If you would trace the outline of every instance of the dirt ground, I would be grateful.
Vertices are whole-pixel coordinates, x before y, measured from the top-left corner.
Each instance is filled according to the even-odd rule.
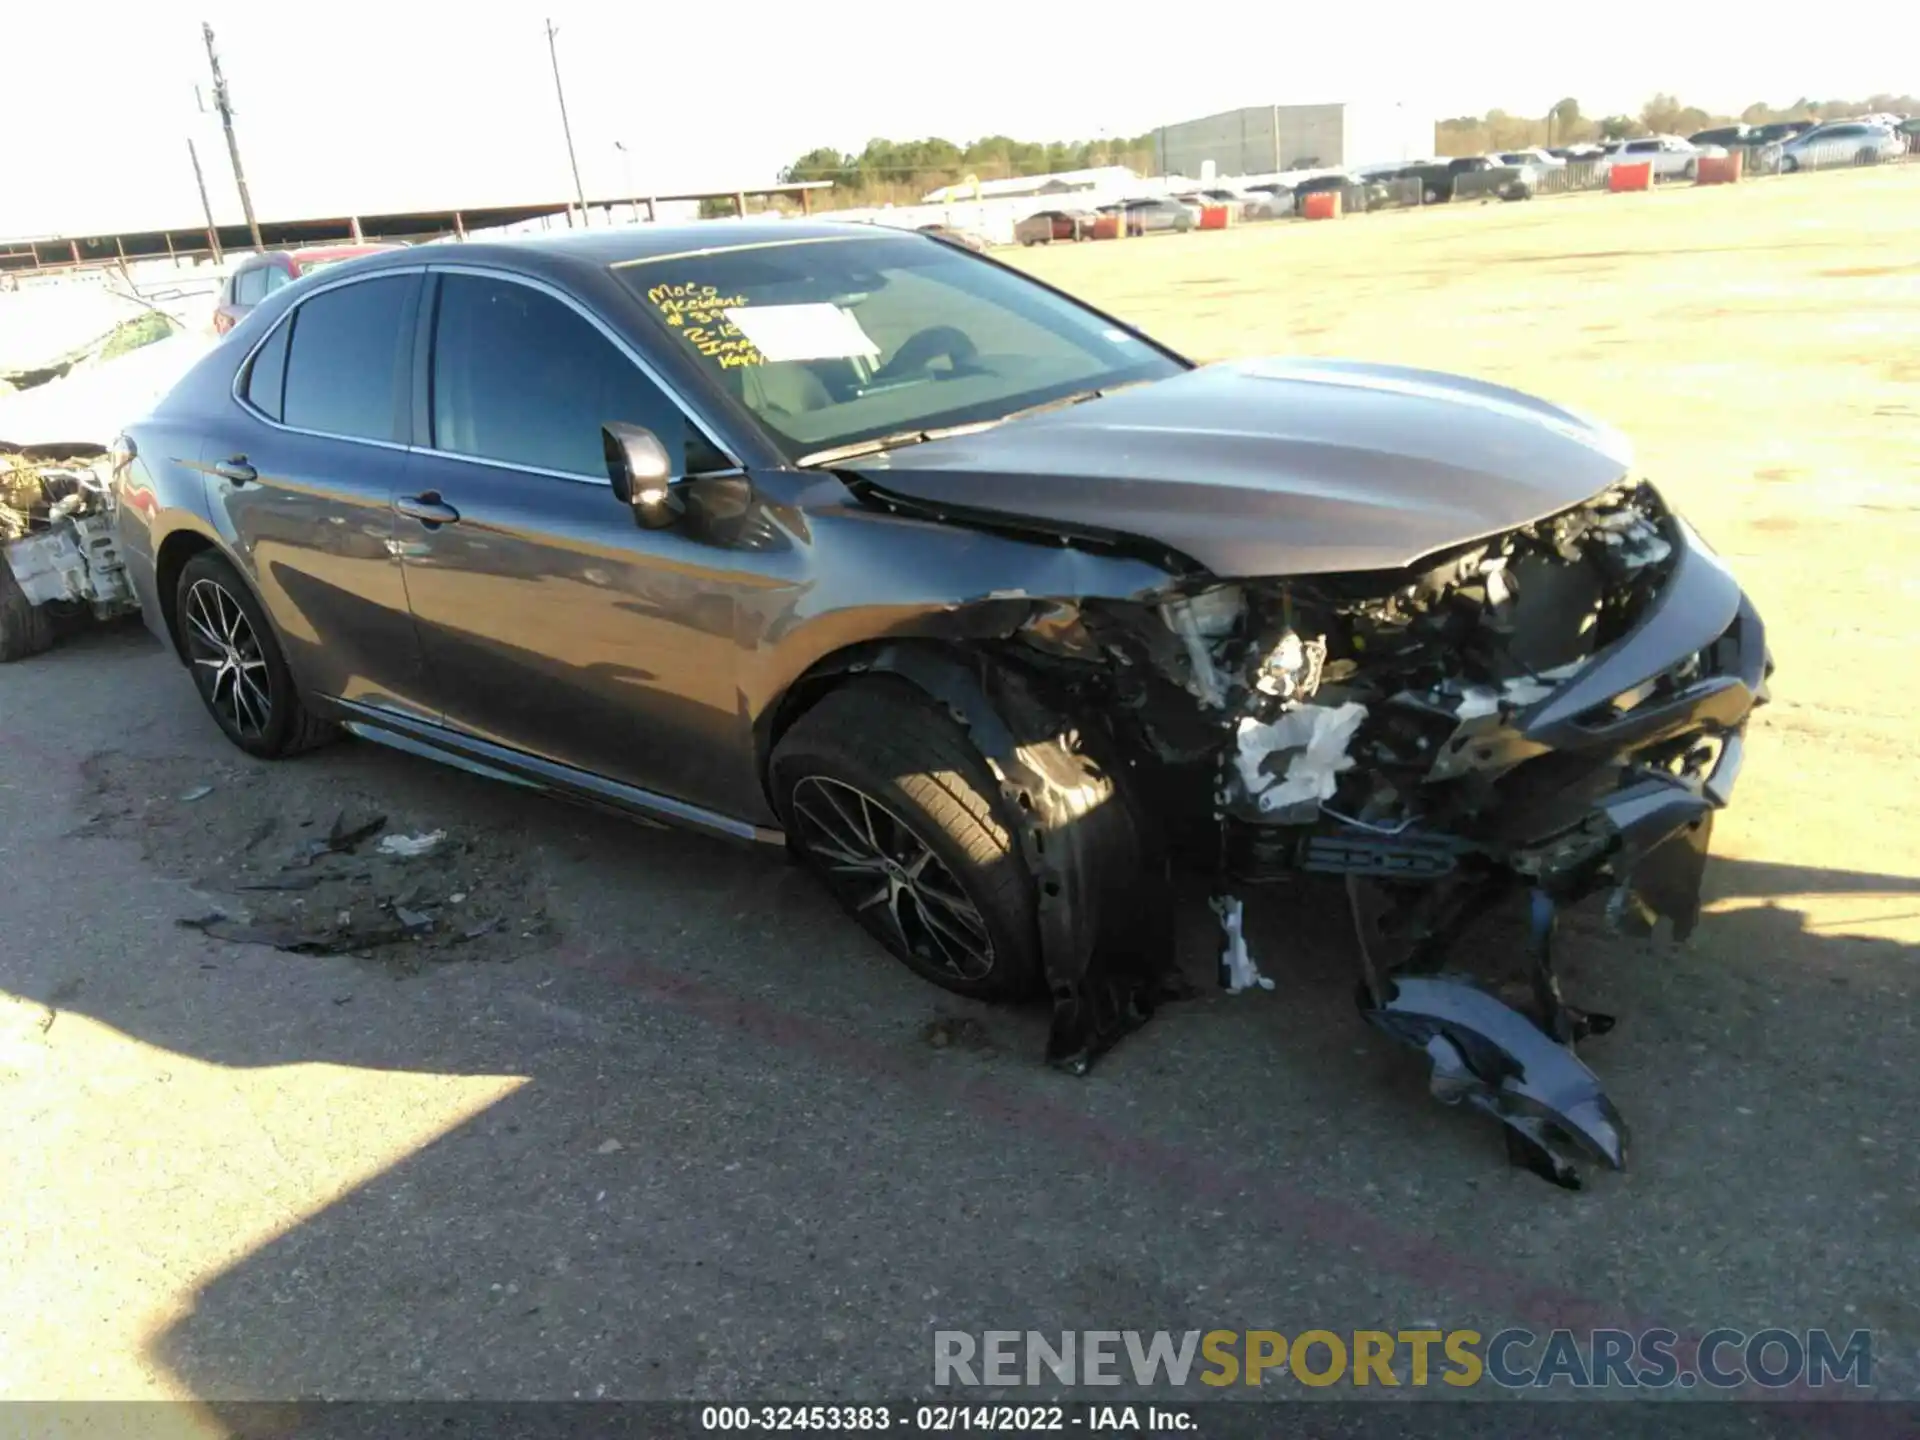
[[[1,961],[0,1398],[197,1398],[178,1428],[218,1435],[240,1397],[899,1399],[927,1392],[933,1329],[1627,1327],[1873,1329],[1878,1395],[1920,1397],[1914,965],[1920,954],[1920,633],[1920,166],[1646,196],[1584,197],[1019,252],[1014,259],[1202,358],[1305,350],[1462,370],[1590,409],[1633,435],[1645,467],[1738,571],[1767,619],[1779,669],[1709,873],[1709,913],[1691,943],[1621,941],[1590,922],[1569,927],[1568,995],[1622,1017],[1586,1054],[1635,1129],[1633,1167],[1572,1195],[1505,1167],[1496,1128],[1427,1099],[1422,1065],[1360,1026],[1336,917],[1249,907],[1252,938],[1276,992],[1173,1005],[1078,1082],[1040,1066],[1045,1014],[953,1002],[891,962],[780,857],[618,823],[362,744],[271,767],[226,747],[176,664],[136,627],[93,633],[0,673],[0,872],[8,876]],[[1181,918],[1182,962],[1204,982],[1215,932],[1200,910]],[[380,838],[439,833],[425,856],[383,855]]]

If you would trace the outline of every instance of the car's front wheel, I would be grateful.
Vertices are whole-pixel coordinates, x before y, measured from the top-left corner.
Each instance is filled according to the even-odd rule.
[[[875,938],[922,977],[958,994],[984,999],[1017,998],[1036,992],[1041,978],[1033,879],[1022,855],[1012,817],[984,760],[952,717],[907,683],[871,678],[832,691],[795,723],[776,748],[769,768],[773,798],[796,854]]]
[[[309,714],[300,699],[276,637],[252,591],[223,557],[205,550],[191,558],[181,570],[175,593],[175,625],[195,684],[209,712],[229,739],[242,750],[267,759],[307,750],[333,737],[332,727]]]

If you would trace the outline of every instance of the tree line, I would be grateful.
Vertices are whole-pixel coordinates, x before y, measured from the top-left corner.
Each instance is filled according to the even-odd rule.
[[[1120,165],[1144,174],[1155,169],[1153,134],[1070,141],[1033,142],[995,134],[963,144],[936,137],[904,142],[875,137],[857,155],[828,148],[813,149],[779,171],[781,181],[831,180],[835,189],[821,199],[825,204],[858,205],[917,203],[926,192],[973,177],[983,181]]]
[[[1756,125],[1789,120],[1817,120],[1880,112],[1907,114],[1920,113],[1920,99],[1910,95],[1877,94],[1864,100],[1798,100],[1781,107],[1757,101],[1736,115],[1720,114],[1685,103],[1674,95],[1659,92],[1643,105],[1637,115],[1585,116],[1576,98],[1563,98],[1544,116],[1524,116],[1493,108],[1483,116],[1460,116],[1439,121],[1436,146],[1441,155],[1467,155],[1545,145],[1556,146],[1657,134],[1687,135],[1708,128],[1740,122]]]
[[[938,137],[907,141],[873,138],[856,154],[821,146],[805,153],[779,171],[782,182],[830,180],[834,189],[815,198],[815,208],[916,203],[929,191],[973,177],[983,181],[1116,165],[1149,175],[1157,168],[1153,132],[1134,136],[1065,141],[1024,141],[996,134],[962,144]],[[1664,93],[1654,95],[1635,115],[1585,116],[1576,98],[1561,99],[1546,115],[1528,117],[1493,108],[1484,115],[1443,118],[1437,126],[1436,153],[1458,155],[1665,133],[1685,134],[1736,121],[1758,124],[1794,119],[1821,119],[1884,111],[1905,114],[1920,113],[1920,97],[1878,94],[1863,101],[1799,99],[1784,107],[1755,102],[1736,116],[1717,114]]]

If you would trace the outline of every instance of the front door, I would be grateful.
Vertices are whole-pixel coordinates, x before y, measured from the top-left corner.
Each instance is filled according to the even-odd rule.
[[[488,741],[674,798],[716,807],[738,790],[737,768],[748,739],[736,688],[735,629],[749,552],[702,537],[696,527],[643,530],[610,488],[600,430],[608,420],[643,425],[661,436],[682,475],[701,466],[700,441],[678,406],[581,310],[553,292],[513,277],[463,270],[436,274],[428,400],[432,440],[398,505],[398,544],[435,703],[449,725]]]

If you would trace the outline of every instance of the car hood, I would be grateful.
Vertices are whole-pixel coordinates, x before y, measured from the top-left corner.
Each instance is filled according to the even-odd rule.
[[[1427,371],[1354,362],[1270,359],[1212,365],[1083,403],[849,462],[839,468],[884,492],[937,507],[1019,520],[1038,528],[1136,538],[1176,551],[1224,577],[1297,575],[1401,568],[1429,553],[1519,527],[1576,504],[1626,476],[1632,455],[1618,431],[1502,386]]]

